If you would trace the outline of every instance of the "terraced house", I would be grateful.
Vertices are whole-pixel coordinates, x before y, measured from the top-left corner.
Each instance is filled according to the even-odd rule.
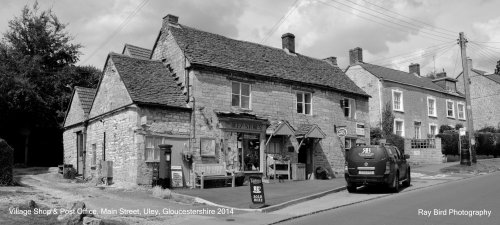
[[[302,177],[313,180],[315,172],[320,166],[334,176],[342,176],[344,166],[344,142],[336,134],[336,128],[344,127],[350,140],[349,145],[369,143],[368,94],[353,83],[337,65],[335,56],[322,60],[302,55],[295,50],[295,35],[287,33],[282,36],[282,48],[275,48],[249,42],[236,40],[180,24],[177,16],[167,15],[163,20],[161,30],[148,58],[138,49],[124,50],[122,54],[110,53],[88,117],[86,168],[91,175],[93,164],[103,159],[113,161],[114,179],[143,184],[150,184],[153,166],[159,159],[158,143],[172,143],[172,165],[182,170],[182,185],[193,186],[192,178],[194,165],[221,165],[229,172],[233,171],[243,174],[270,174],[271,166],[277,158],[304,167]],[[73,150],[65,154],[76,154]]]
[[[465,96],[457,90],[456,84],[457,80],[447,76],[444,72],[436,74],[436,79],[432,80],[431,79],[420,75],[420,68],[419,64],[410,64],[408,72],[396,70],[389,68],[363,62],[363,58],[362,49],[358,47],[349,51],[350,60],[350,64],[346,71],[347,76],[351,79],[361,88],[367,93],[372,96],[369,103],[370,123],[372,127],[380,126],[382,119],[382,113],[387,103],[395,116],[394,127],[394,132],[406,138],[423,139],[433,136],[437,134],[441,125],[448,125],[454,127],[458,124],[466,125]]]

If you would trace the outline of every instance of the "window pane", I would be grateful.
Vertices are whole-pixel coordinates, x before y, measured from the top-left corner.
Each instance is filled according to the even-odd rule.
[[[297,103],[302,103],[303,101],[303,97],[302,93],[297,93]]]
[[[297,113],[303,113],[303,104],[301,103],[297,103]]]
[[[240,83],[236,82],[232,82],[232,92],[233,94],[237,94],[239,95],[240,93],[240,89],[239,91],[240,87]]]
[[[239,95],[237,95],[233,94],[232,97],[232,106],[236,106],[238,107],[240,106]]]
[[[344,113],[345,117],[349,117],[350,115],[350,109],[348,108],[344,108]]]
[[[311,113],[311,104],[305,104],[305,114],[306,114],[310,115]]]
[[[248,84],[241,84],[241,95],[248,96],[250,96],[250,85]]]
[[[249,100],[250,98],[245,96],[241,96],[241,108],[244,108],[249,109]]]
[[[309,93],[304,93],[305,99],[305,103],[311,103],[311,94]]]

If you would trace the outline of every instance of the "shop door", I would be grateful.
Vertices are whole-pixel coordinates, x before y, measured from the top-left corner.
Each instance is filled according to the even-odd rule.
[[[298,158],[298,163],[302,163],[306,165],[306,175],[309,175],[312,171],[312,141],[308,140],[305,140],[302,145],[299,149]]]
[[[83,134],[81,131],[76,133],[77,139],[77,168],[78,174],[83,175],[84,167],[84,158],[83,139]]]

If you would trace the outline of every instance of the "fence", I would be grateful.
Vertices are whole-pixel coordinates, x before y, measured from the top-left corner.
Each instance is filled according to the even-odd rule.
[[[442,147],[440,138],[433,139],[405,139],[405,153],[410,155],[409,162],[416,164],[437,164],[442,163],[443,155],[441,149]]]

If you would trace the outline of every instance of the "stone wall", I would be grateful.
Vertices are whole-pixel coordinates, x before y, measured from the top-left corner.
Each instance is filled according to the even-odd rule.
[[[73,165],[73,168],[77,169],[77,137],[76,132],[81,131],[83,131],[83,125],[79,126],[78,126],[65,130],[63,133],[63,144],[64,150],[63,157],[64,155],[63,162],[65,164],[69,164]]]
[[[87,140],[86,169],[86,175],[95,174],[95,171],[91,171],[93,155],[96,154],[96,161],[99,162],[101,160],[113,161],[113,179],[116,181],[121,181],[137,183],[138,154],[136,141],[139,137],[135,133],[138,122],[138,110],[136,106],[132,106],[102,117],[98,120],[94,120],[89,123],[87,134]],[[103,152],[105,146],[105,156]],[[95,145],[96,152],[93,150]]]
[[[411,139],[405,139],[405,153],[410,155],[410,157],[409,161],[413,164],[439,164],[443,162],[442,146],[440,138],[436,138],[435,141],[435,147],[433,148],[412,148],[411,143]]]

